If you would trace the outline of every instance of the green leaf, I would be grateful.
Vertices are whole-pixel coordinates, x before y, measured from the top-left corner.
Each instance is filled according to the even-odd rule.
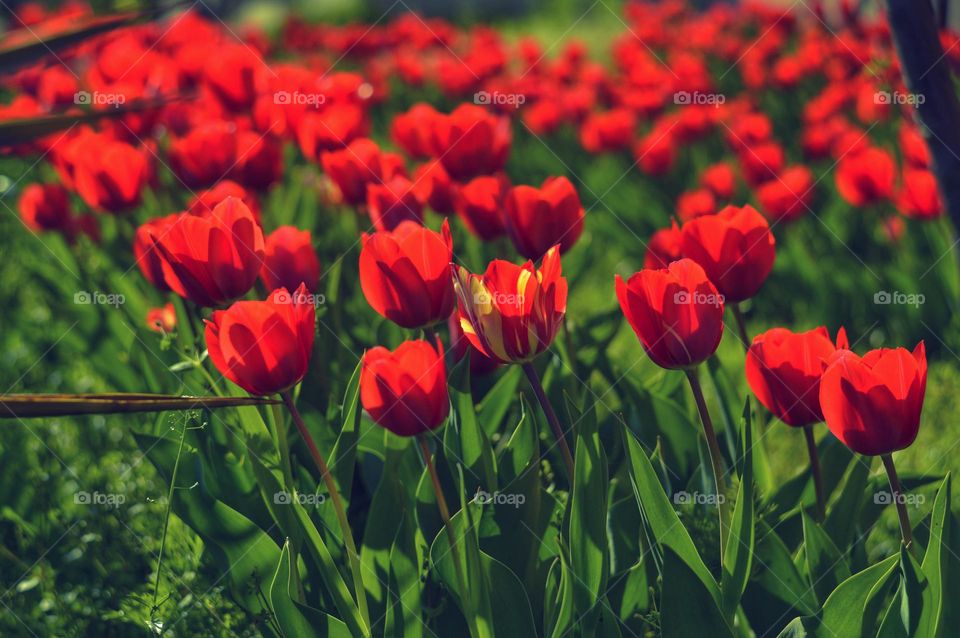
[[[183,396],[136,393],[103,393],[99,394],[7,394],[0,396],[0,419],[36,418],[75,415],[156,412],[174,410],[218,409],[227,407],[248,406],[276,403],[274,400],[247,396],[241,397]]]
[[[702,579],[689,566],[686,560],[676,553],[670,545],[664,545],[663,584],[661,598],[661,637],[666,638],[687,638],[700,635],[709,635],[713,638],[733,637],[733,633],[717,603],[716,595],[704,586]]]
[[[727,617],[731,618],[735,612],[751,574],[755,540],[753,465],[752,446],[753,447],[750,399],[745,402],[741,424],[742,433],[741,438],[742,473],[730,531],[726,542],[721,583],[723,610]]]
[[[952,600],[951,607],[955,606],[957,599],[949,596],[947,589],[950,581],[957,576],[948,572],[957,565],[954,551],[947,544],[951,536],[951,477],[948,472],[937,492],[932,511],[929,532],[929,542],[923,560],[921,569],[928,583],[923,600],[923,608],[918,625],[918,635],[934,638],[943,635],[947,623],[945,619],[945,600]]]
[[[677,515],[663,490],[651,463],[641,448],[639,443],[624,427],[621,431],[627,460],[627,467],[634,493],[645,519],[657,543],[672,550],[700,580],[704,588],[710,592],[718,605],[720,597],[716,582],[700,556],[690,536]]]
[[[574,473],[569,520],[570,567],[575,577],[574,598],[576,613],[585,627],[584,631],[589,634],[600,619],[598,604],[605,591],[609,568],[607,525],[607,491],[609,484],[606,457],[601,446],[597,427],[595,410],[592,405],[579,418],[580,424],[577,433]]]
[[[800,573],[792,559],[789,550],[777,533],[766,524],[760,522],[755,547],[756,564],[760,567],[754,578],[756,583],[774,596],[806,615],[812,615],[817,612],[819,605],[809,584]]]
[[[449,379],[449,388],[453,407],[450,422],[444,438],[448,459],[463,464],[467,472],[469,484],[467,493],[472,493],[479,489],[492,493],[497,490],[496,464],[492,447],[487,436],[478,423],[470,387],[470,378],[469,357],[464,357],[451,371]]]
[[[838,585],[850,576],[850,569],[848,559],[842,555],[828,535],[804,511],[801,513],[804,538],[803,548],[808,576],[817,595],[818,600],[825,600]]]
[[[824,529],[839,548],[847,548],[855,538],[857,526],[867,491],[872,457],[858,458],[848,467],[840,493],[830,507],[824,522]]]
[[[360,377],[362,362],[358,362],[347,386],[341,411],[341,429],[328,460],[330,471],[337,483],[346,507],[350,502],[356,458],[362,411],[360,404]]]
[[[419,572],[423,557],[418,550],[412,512],[404,512],[391,548],[389,559],[389,579],[386,599],[387,605],[384,621],[384,638],[418,638],[423,636],[425,627],[422,617],[421,603],[423,592],[423,584]]]
[[[342,621],[319,610],[306,605],[298,598],[297,575],[289,543],[285,543],[281,552],[279,562],[269,592],[272,610],[283,636],[291,638],[352,638],[350,631]]]
[[[488,437],[492,438],[499,429],[507,413],[511,407],[517,395],[517,390],[522,374],[521,366],[510,366],[502,375],[477,406],[477,413],[480,418],[481,426]]]

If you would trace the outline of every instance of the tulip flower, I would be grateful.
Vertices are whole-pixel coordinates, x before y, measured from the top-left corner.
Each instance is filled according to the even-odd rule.
[[[715,214],[717,207],[716,199],[712,191],[706,188],[701,188],[694,190],[681,193],[678,197],[676,205],[677,215],[684,222],[703,216]]]
[[[387,231],[394,230],[404,221],[422,222],[423,201],[413,187],[413,183],[398,174],[386,182],[381,184],[369,183],[367,187],[367,207],[374,226],[378,231]]]
[[[591,114],[583,123],[580,130],[580,142],[585,150],[594,154],[621,150],[628,148],[633,137],[636,126],[636,117],[630,109],[624,108],[617,108],[606,112]]]
[[[482,107],[472,104],[463,104],[448,115],[438,114],[432,118],[431,136],[428,146],[431,154],[439,160],[452,178],[459,181],[467,180],[482,174],[492,174],[503,169],[510,149],[511,141],[510,123],[507,118],[494,115]]]
[[[492,261],[483,275],[474,274],[461,267],[451,265],[461,327],[466,337],[473,346],[486,356],[504,363],[521,363],[553,430],[572,478],[573,461],[557,417],[546,397],[535,369],[530,362],[551,345],[566,312],[567,283],[561,272],[560,248],[557,244],[547,251],[538,270],[531,260],[521,266],[501,260]]]
[[[883,149],[870,147],[866,149],[846,154],[840,161],[836,171],[836,185],[841,196],[852,206],[863,207],[889,199],[893,194],[895,166],[892,156]]]
[[[449,265],[453,258],[453,247],[448,221],[444,220],[440,233],[429,230],[414,222],[404,221],[393,231],[383,231],[363,236],[359,264],[360,284],[367,301],[377,313],[405,328],[423,328],[446,320],[454,309],[455,296],[449,274]]]
[[[298,143],[305,157],[316,162],[324,151],[340,150],[356,139],[366,135],[369,127],[366,114],[362,108],[354,104],[333,104],[319,112],[309,111],[298,121],[296,133]]]
[[[172,140],[169,150],[170,167],[178,178],[189,188],[195,189],[207,187],[223,179],[235,165],[237,147],[235,125],[224,121],[210,120],[192,129],[185,136]]]
[[[67,190],[59,184],[31,184],[24,188],[18,203],[21,220],[31,231],[60,231],[69,241],[74,237],[76,230],[76,224],[71,209]]]
[[[710,166],[701,174],[700,181],[701,186],[710,190],[719,199],[728,201],[733,197],[736,186],[736,176],[733,168],[729,163],[721,162]]]
[[[681,233],[675,221],[671,221],[671,227],[658,230],[650,238],[644,258],[644,269],[660,269],[667,268],[669,264],[682,258],[682,254],[680,246]]]
[[[187,205],[187,212],[194,215],[202,216],[209,215],[219,203],[228,197],[239,197],[250,210],[256,220],[260,223],[261,212],[259,202],[256,195],[232,180],[225,179],[219,181],[210,188],[197,192]]]
[[[789,222],[803,216],[809,209],[809,203],[812,196],[814,182],[812,172],[806,167],[801,165],[786,168],[779,177],[772,179],[756,188],[756,194],[763,212],[770,220]]]
[[[452,193],[454,189],[454,184],[440,161],[433,160],[425,163],[417,167],[414,172],[412,189],[417,193],[419,199],[427,204],[434,212],[445,215],[450,214],[453,210]]]
[[[365,203],[368,183],[379,184],[389,180],[396,175],[405,175],[402,158],[395,154],[383,152],[376,143],[367,138],[360,138],[352,142],[343,149],[328,151],[321,154],[320,160],[324,171],[340,190],[344,203],[354,206]]]
[[[896,198],[897,206],[900,212],[906,216],[916,219],[926,220],[935,219],[941,215],[943,209],[935,177],[931,171],[923,169],[908,169],[903,172],[903,185]]]
[[[313,304],[308,303],[308,290],[302,285],[293,294],[283,288],[273,291],[265,301],[238,301],[225,310],[214,312],[210,320],[205,321],[205,336],[210,358],[215,367],[227,378],[251,394],[262,396],[285,391],[300,381],[306,372],[314,342],[315,312]]]
[[[257,191],[265,191],[282,178],[283,172],[283,148],[279,139],[271,135],[263,135],[255,131],[239,131],[236,138],[236,163],[229,172],[239,183],[250,189]]]
[[[490,176],[479,176],[454,191],[453,202],[455,211],[471,233],[485,241],[489,241],[501,236],[506,232],[502,215],[503,203],[510,188],[509,180],[504,173]]]
[[[785,328],[774,328],[755,337],[746,355],[745,370],[747,382],[755,396],[771,413],[789,426],[803,428],[816,492],[818,517],[822,520],[825,504],[819,461],[812,425],[823,420],[819,396],[820,384],[824,362],[839,349],[849,348],[845,331],[840,328],[835,345],[824,326],[802,333],[794,333]]]
[[[142,151],[126,143],[109,139],[104,136],[100,136],[97,144],[86,144],[84,155],[74,168],[74,184],[78,194],[92,208],[113,213],[124,212],[139,204],[143,188],[149,179],[149,165]]]
[[[775,257],[775,239],[765,218],[750,205],[741,207],[727,206],[717,214],[700,217],[684,224],[681,230],[681,246],[683,254],[699,264],[730,306],[737,321],[744,347],[748,347],[749,343],[742,315],[737,304],[755,295],[771,271]]]
[[[423,159],[433,154],[431,137],[434,118],[440,115],[432,105],[425,103],[419,103],[412,106],[407,112],[398,114],[394,117],[391,126],[391,137],[412,159]]]
[[[160,254],[165,284],[179,295],[201,306],[218,306],[223,305],[245,294],[252,286],[261,268],[264,254],[264,241],[262,231],[247,206],[239,198],[229,197],[214,208],[208,216],[200,217],[185,213],[179,214],[164,231],[150,230],[154,249]]]
[[[581,235],[584,225],[584,211],[575,188],[566,177],[554,177],[546,179],[540,188],[523,185],[513,187],[507,195],[504,206],[504,214],[507,231],[519,253],[529,259],[539,259],[553,245],[558,244],[562,253],[568,251]]]
[[[163,237],[172,224],[179,218],[179,214],[173,214],[168,216],[151,219],[139,226],[135,233],[133,247],[135,262],[148,282],[162,292],[170,289],[165,280],[162,257],[154,246],[155,237]]]
[[[849,350],[838,350],[825,362],[819,393],[821,407],[828,429],[849,448],[858,454],[882,457],[897,507],[904,544],[909,546],[912,538],[910,524],[901,495],[901,489],[892,457],[892,452],[906,448],[916,440],[925,395],[927,372],[925,345],[921,340],[912,353],[904,348],[872,350],[861,358]]]
[[[621,309],[651,360],[663,368],[684,370],[696,401],[709,450],[717,494],[723,489],[723,462],[716,436],[696,372],[696,366],[714,354],[721,340],[723,332],[723,299],[702,268],[694,261],[684,258],[658,270],[643,270],[634,274],[625,283],[620,276],[616,276],[616,293]],[[724,543],[726,520],[722,501],[719,508],[721,556]]]
[[[446,373],[442,347],[438,340],[435,345],[423,340],[403,342],[393,353],[382,346],[373,348],[364,353],[360,382],[361,401],[364,408],[375,422],[399,436],[415,436],[435,429],[442,425],[449,412]]]
[[[310,230],[300,230],[293,226],[280,226],[265,239],[265,252],[260,277],[268,290],[283,288],[294,290],[304,283],[308,291],[316,292],[320,274],[320,263],[312,245]]]
[[[149,329],[157,332],[170,334],[176,328],[177,322],[176,312],[172,303],[167,303],[162,307],[156,308],[152,308],[147,312],[146,319],[146,324]]]

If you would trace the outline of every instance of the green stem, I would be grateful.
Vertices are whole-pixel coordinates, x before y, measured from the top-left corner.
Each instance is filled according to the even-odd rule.
[[[714,428],[706,404],[701,385],[697,376],[696,367],[685,371],[695,399],[710,454],[712,470],[714,478],[719,521],[720,525],[720,556],[723,557],[725,544],[724,539],[728,518],[724,490],[724,464]]]
[[[371,628],[365,589],[363,584],[360,560],[352,533],[339,492],[326,463],[321,453],[309,432],[295,404],[289,391],[284,391],[281,396],[291,416],[300,436],[306,445],[321,475],[323,481],[331,497],[346,548],[353,578],[359,611],[368,636]]]
[[[184,445],[187,428],[186,420],[182,430],[178,450],[173,469],[168,490],[165,516],[158,555],[157,571],[155,581],[151,610],[151,618],[157,610],[157,602],[160,583],[162,562],[168,530],[170,516],[172,508],[172,500],[176,484],[176,478]]]
[[[823,522],[825,515],[825,502],[821,468],[812,423],[803,427],[811,468],[811,472],[814,483],[816,498],[817,510],[817,521]]]
[[[742,342],[745,351],[749,350],[751,344],[746,326],[745,319],[738,303],[733,303],[729,305],[731,309],[735,319],[738,331],[739,337]]]
[[[561,451],[567,471],[569,480],[572,484],[574,476],[574,460],[565,438],[564,433],[556,414],[546,395],[538,374],[532,363],[528,361],[521,364],[524,371],[543,410],[550,425]]]
[[[290,458],[290,451],[282,412],[279,404],[272,404],[272,409],[274,417],[276,434],[276,442],[279,452],[281,463],[281,467],[287,490],[292,493],[295,487]]]
[[[888,453],[880,456],[887,474],[892,494],[896,507],[904,546],[911,550],[912,542],[912,531],[903,496],[902,487],[893,460],[892,455]]]
[[[449,509],[439,479],[425,435],[419,434],[417,438],[422,455],[433,485],[438,507],[450,547],[451,558],[454,564],[457,579],[460,590],[460,596],[464,609],[464,615],[467,622],[470,635],[475,637],[479,635],[473,610],[468,607],[467,581],[464,575],[460,556],[456,541],[456,536],[451,523]]]

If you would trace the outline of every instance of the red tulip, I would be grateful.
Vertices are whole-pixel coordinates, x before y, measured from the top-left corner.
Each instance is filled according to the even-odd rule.
[[[293,226],[281,226],[266,237],[263,264],[259,274],[267,290],[282,288],[295,291],[303,283],[308,291],[316,292],[320,274],[320,263],[311,243],[311,234],[309,230],[300,230]]]
[[[361,403],[372,419],[381,426],[400,436],[413,436],[433,430],[442,425],[449,413],[446,372],[442,347],[438,340],[435,346],[426,341],[406,341],[392,352],[383,347],[372,348],[364,354],[361,372],[360,387]]]
[[[236,163],[230,174],[239,182],[249,189],[260,191],[266,190],[282,178],[283,170],[283,148],[279,139],[270,135],[263,135],[254,131],[239,131],[236,137]]]
[[[849,348],[845,332],[841,327],[834,346],[825,327],[820,327],[803,333],[794,333],[785,328],[774,328],[756,336],[746,355],[745,372],[749,386],[760,402],[774,415],[789,426],[799,427],[822,421],[823,417],[820,406],[819,391],[824,362],[832,356],[836,350]]]
[[[866,206],[889,199],[893,192],[895,167],[893,158],[886,150],[870,147],[865,150],[848,154],[842,158],[836,171],[836,184],[841,196],[852,206]]]
[[[68,239],[73,237],[76,230],[76,224],[71,211],[68,192],[64,187],[58,184],[31,184],[24,188],[18,203],[18,207],[22,221],[31,231],[58,231],[63,233]]]
[[[239,197],[249,209],[259,224],[261,214],[259,202],[255,194],[247,190],[239,184],[233,181],[224,179],[218,182],[210,188],[197,192],[187,205],[187,212],[194,215],[202,216],[209,215],[217,205],[228,197]]]
[[[344,203],[355,206],[365,202],[368,184],[381,184],[397,175],[406,175],[402,159],[395,154],[382,152],[378,145],[368,138],[360,138],[352,142],[345,148],[322,153],[320,159],[324,171],[340,190]]]
[[[820,385],[820,403],[826,423],[831,432],[854,452],[869,456],[886,454],[908,447],[916,439],[925,394],[927,366],[924,342],[920,342],[912,353],[904,348],[872,350],[862,357],[848,350],[839,350],[826,362]]]
[[[634,155],[639,166],[643,173],[653,176],[659,176],[667,173],[672,169],[676,159],[675,141],[669,129],[661,130],[655,127],[637,142],[633,150]]]
[[[458,313],[452,312],[447,321],[454,361],[459,362],[467,355],[470,359],[469,363],[471,376],[484,376],[492,373],[501,366],[500,362],[487,356],[473,346],[463,333]]]
[[[210,360],[224,376],[251,394],[262,396],[285,391],[300,381],[306,373],[314,341],[315,309],[305,288],[302,286],[292,294],[283,288],[273,291],[265,301],[242,301],[234,303],[226,310],[214,312],[206,324],[205,334]]]
[[[771,271],[775,257],[775,241],[767,220],[748,204],[741,207],[727,206],[717,214],[699,217],[684,224],[681,231],[681,245],[684,256],[693,260],[701,266],[728,302],[740,302],[755,295]]]
[[[245,294],[252,286],[260,270],[264,254],[264,241],[262,231],[247,206],[238,198],[228,197],[207,216],[200,217],[185,213],[179,214],[163,231],[151,230],[153,245],[160,256],[165,282],[174,292],[201,306],[221,306]]]
[[[580,130],[580,138],[581,144],[585,150],[591,153],[597,153],[621,150],[629,147],[636,127],[636,116],[628,108],[618,108],[602,113],[593,113],[583,123]]]
[[[709,167],[703,172],[700,178],[700,183],[703,187],[708,189],[719,199],[729,201],[733,196],[736,185],[736,177],[733,167],[729,164],[724,162],[720,162]]]
[[[903,175],[903,185],[897,197],[897,205],[900,212],[906,216],[914,218],[927,220],[939,217],[942,213],[942,205],[935,176],[929,170],[906,168]]]
[[[74,184],[78,194],[92,208],[116,213],[125,211],[139,204],[142,191],[149,178],[149,166],[143,152],[124,142],[112,140],[104,136],[97,136],[97,142],[84,144],[84,150],[74,169]]]
[[[905,159],[910,167],[924,169],[929,168],[930,162],[930,158],[929,151],[924,140],[916,126],[908,125],[906,119],[900,127],[898,136],[899,146],[902,150]]]
[[[463,181],[482,174],[491,174],[503,169],[509,153],[511,142],[511,132],[509,119],[494,115],[482,107],[472,104],[463,104],[448,115],[438,114],[432,121],[432,133],[429,146],[431,152],[442,164],[453,179]]]
[[[802,216],[809,210],[809,203],[812,197],[814,181],[812,173],[807,167],[800,165],[784,169],[780,176],[760,185],[756,190],[756,194],[763,212],[770,220],[790,222]]]
[[[567,282],[561,274],[560,249],[556,245],[546,252],[539,271],[530,260],[521,266],[502,260],[491,261],[484,275],[472,274],[462,267],[452,266],[455,290],[457,295],[461,327],[470,343],[485,355],[505,363],[525,362],[531,360],[550,346],[559,328],[566,310]]]
[[[383,184],[369,183],[367,189],[367,206],[374,227],[379,231],[396,229],[401,222],[406,221],[422,222],[423,201],[419,197],[418,193],[413,189],[413,182],[398,174]]]
[[[682,258],[681,245],[681,233],[675,221],[671,221],[671,228],[664,228],[657,231],[653,234],[648,244],[644,260],[644,269],[658,269],[667,268],[669,264]]]
[[[362,108],[352,103],[333,104],[318,113],[312,110],[306,113],[297,124],[297,141],[305,157],[316,162],[322,152],[342,149],[352,141],[365,135],[369,127],[366,114]]]
[[[172,303],[167,303],[164,307],[152,308],[147,312],[146,319],[147,327],[151,330],[162,333],[171,333],[176,328],[177,322],[176,312]]]
[[[584,223],[584,211],[575,188],[566,177],[554,177],[546,179],[540,188],[525,185],[515,186],[509,191],[504,204],[504,211],[507,231],[519,253],[530,259],[539,259],[552,245],[559,244],[561,252],[568,251],[582,234]]]
[[[163,264],[163,260],[158,251],[154,246],[156,238],[165,236],[167,231],[181,215],[173,214],[168,216],[151,219],[139,226],[135,233],[133,247],[135,262],[148,282],[161,291],[165,291],[170,289],[165,280]]]
[[[679,195],[677,201],[677,214],[681,221],[688,221],[706,215],[711,215],[716,212],[717,208],[716,199],[712,191],[706,188],[701,188],[696,190],[684,192]]]
[[[437,159],[420,165],[415,169],[413,177],[413,188],[421,201],[426,202],[434,212],[445,215],[453,213],[453,192],[455,185],[441,163]]]
[[[624,282],[620,276],[616,276],[616,292],[622,311],[639,339],[645,351],[654,363],[668,369],[692,368],[713,355],[719,345],[723,332],[724,300],[700,266],[689,258],[671,263],[666,269],[639,271]]]
[[[170,167],[179,179],[189,188],[204,188],[222,180],[235,165],[237,147],[235,125],[227,122],[212,120],[194,128],[186,135],[171,142],[169,152]]]
[[[743,148],[738,156],[743,176],[748,183],[754,186],[776,177],[783,169],[785,162],[783,147],[774,142],[766,142],[754,146]]]
[[[256,93],[255,85],[256,75],[267,65],[247,44],[226,42],[218,44],[216,52],[206,58],[203,70],[203,79],[205,83],[225,106],[234,111],[242,111],[252,106]]]
[[[453,310],[454,294],[448,268],[453,258],[453,248],[448,221],[444,220],[440,234],[411,221],[402,221],[394,231],[382,231],[369,235],[364,235],[359,264],[361,289],[372,308],[379,314],[405,328],[422,328],[445,320]]]
[[[488,241],[503,235],[506,231],[502,214],[503,204],[510,189],[509,179],[502,173],[489,176],[479,176],[454,191],[454,208],[470,232],[483,240]]]
[[[432,145],[432,130],[434,118],[441,116],[432,105],[425,103],[416,103],[408,112],[397,114],[392,121],[391,130],[392,139],[413,159],[422,159],[428,157],[434,153]]]

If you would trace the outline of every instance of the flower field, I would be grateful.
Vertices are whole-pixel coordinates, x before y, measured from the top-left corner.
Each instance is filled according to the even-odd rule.
[[[53,6],[29,1],[9,7],[0,40],[0,391],[0,636],[632,637],[843,638],[952,635],[960,620],[960,533],[950,475],[960,467],[954,397],[960,390],[960,249],[960,108],[953,74],[960,71],[960,39],[928,2],[709,3],[600,0],[436,16],[404,2],[317,14],[301,7],[219,14],[203,3],[120,13],[72,0]]]

